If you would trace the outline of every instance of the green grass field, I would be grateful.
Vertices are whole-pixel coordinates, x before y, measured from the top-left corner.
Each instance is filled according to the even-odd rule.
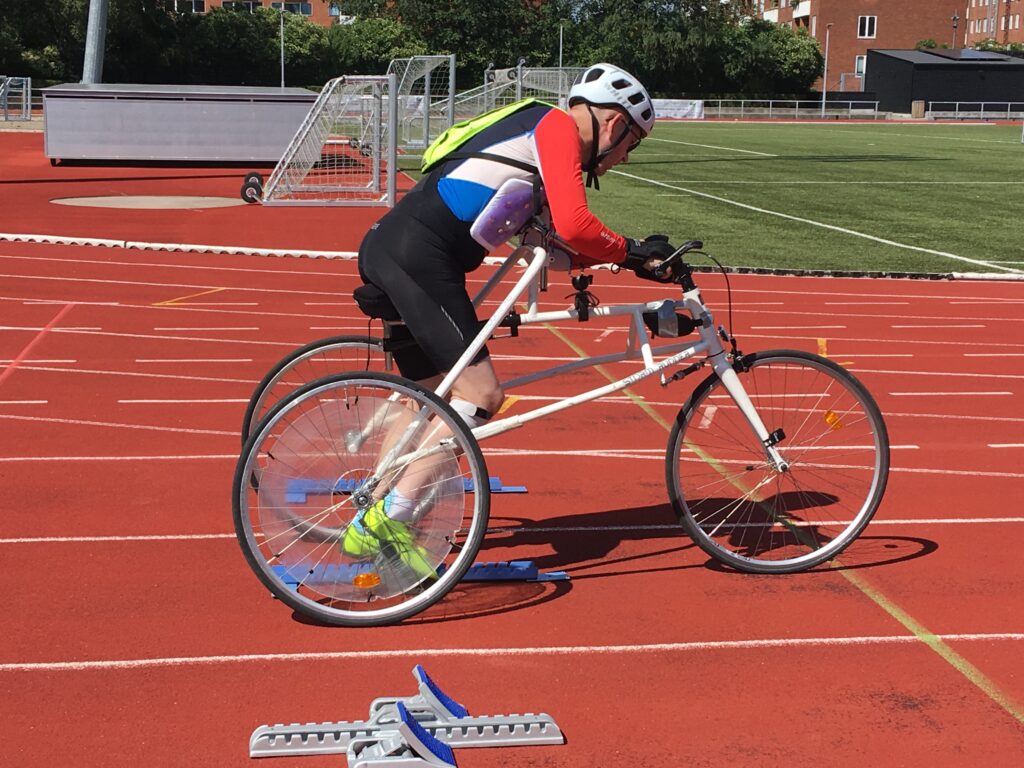
[[[602,178],[601,192],[588,191],[593,209],[611,226],[632,237],[663,231],[675,241],[703,238],[706,250],[728,266],[895,272],[1024,272],[1024,152],[1020,125],[866,124],[801,124],[738,122],[662,122],[629,161]]]

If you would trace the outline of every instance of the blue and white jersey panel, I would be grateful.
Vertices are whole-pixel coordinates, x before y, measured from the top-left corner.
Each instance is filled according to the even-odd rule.
[[[477,218],[503,184],[511,179],[531,179],[531,174],[510,165],[478,158],[472,158],[447,164],[437,186],[440,195],[448,207],[460,221],[471,222]],[[516,160],[536,167],[538,163],[534,130],[538,122],[552,108],[547,106],[528,108],[501,121],[479,133],[460,147],[460,151],[483,152]]]

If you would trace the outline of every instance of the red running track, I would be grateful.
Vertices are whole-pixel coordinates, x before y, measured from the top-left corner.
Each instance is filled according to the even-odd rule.
[[[586,405],[485,443],[489,473],[529,488],[528,494],[495,496],[483,559],[534,558],[542,568],[570,571],[568,584],[464,585],[424,615],[401,626],[357,631],[311,625],[270,599],[247,568],[231,532],[229,493],[244,402],[263,371],[290,348],[320,336],[366,328],[346,298],[355,280],[354,263],[0,243],[0,421],[5,439],[0,450],[0,549],[8,582],[0,654],[0,722],[4,722],[4,764],[24,766],[248,765],[247,736],[262,723],[361,719],[375,696],[412,694],[411,666],[421,662],[451,693],[477,713],[547,711],[569,736],[565,746],[458,751],[460,765],[916,766],[1011,765],[1024,753],[1024,687],[1019,662],[1024,634],[1024,567],[1015,547],[1022,525],[1024,350],[1024,290],[1020,284],[732,277],[736,331],[747,350],[784,346],[827,353],[865,381],[886,414],[894,449],[890,489],[876,519],[835,569],[784,577],[752,577],[718,570],[674,526],[662,483],[665,428],[633,403],[619,399]],[[38,197],[32,231],[152,240],[142,214],[92,212],[93,221],[64,219]],[[573,357],[576,353],[546,330],[492,345],[501,372],[511,375],[541,363],[523,357]],[[593,290],[606,302],[657,298],[666,290],[600,272]],[[291,247],[324,248],[320,233],[336,226],[340,213],[321,209],[281,238]],[[686,382],[664,389],[647,381],[635,389],[661,420],[670,420],[690,389]],[[616,344],[616,332],[577,323],[560,329],[589,354]],[[535,396],[560,396],[597,376],[582,374],[527,389]],[[251,235],[250,217],[272,211],[238,207],[222,235]],[[725,309],[722,278],[700,278],[709,305]],[[269,765],[339,765],[343,757],[282,759]],[[209,235],[192,221],[185,241]],[[216,195],[214,178],[194,185]],[[0,183],[0,205],[12,196]],[[547,296],[560,305],[561,286]]]

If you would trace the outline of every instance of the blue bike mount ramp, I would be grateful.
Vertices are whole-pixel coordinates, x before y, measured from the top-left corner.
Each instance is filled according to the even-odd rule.
[[[472,716],[466,707],[447,694],[429,676],[420,664],[412,670],[419,691],[411,697],[387,697],[375,699],[370,705],[368,720],[260,726],[250,736],[249,753],[252,758],[345,754],[349,768],[452,768],[457,765],[454,750],[459,748],[482,747],[559,745],[565,742],[564,736],[552,717],[546,714]]]

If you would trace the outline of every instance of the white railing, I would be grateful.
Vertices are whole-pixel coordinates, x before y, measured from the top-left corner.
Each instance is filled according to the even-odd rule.
[[[886,116],[878,111],[878,101],[840,100],[828,99],[823,114],[821,99],[787,100],[761,99],[740,99],[726,100],[704,99],[704,118],[778,119],[811,119],[824,117],[828,119],[881,119]]]
[[[977,101],[969,102],[942,102],[934,101],[928,103],[927,116],[934,119],[984,120],[991,119],[1024,119],[1024,102],[981,102]]]
[[[3,120],[30,120],[32,115],[32,97],[31,78],[15,77],[0,75],[0,114]]]

